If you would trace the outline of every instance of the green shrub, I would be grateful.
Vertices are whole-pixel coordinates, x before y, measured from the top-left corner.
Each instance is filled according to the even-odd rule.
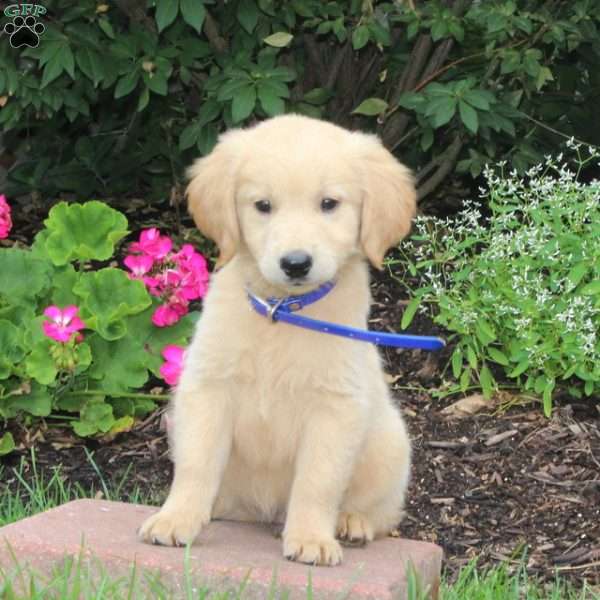
[[[81,204],[60,203],[53,207],[43,229],[37,236],[31,249],[0,248],[0,271],[2,275],[0,300],[0,419],[8,419],[20,415],[68,420],[78,435],[111,434],[130,428],[135,418],[154,409],[157,396],[141,391],[151,374],[161,377],[162,353],[167,345],[187,345],[197,313],[185,314],[188,304],[168,324],[155,317],[165,309],[155,276],[150,282],[155,286],[147,289],[141,279],[113,266],[98,267],[98,261],[108,262],[114,255],[117,243],[127,234],[127,220],[122,214],[100,202],[94,201]],[[12,438],[5,436],[0,439],[0,455],[11,450]],[[65,323],[61,309],[71,307],[71,314]],[[172,277],[176,264],[164,263]],[[169,254],[165,260],[179,260],[180,254]],[[186,297],[198,298],[200,292]],[[198,254],[193,254],[193,258],[202,261]],[[147,264],[148,276],[153,274]]]
[[[484,218],[474,203],[453,220],[424,217],[417,219],[415,236],[401,247],[412,276],[418,275],[425,284],[412,292],[414,296],[406,311],[402,326],[407,327],[420,304],[431,307],[435,322],[452,332],[456,345],[450,361],[451,370],[458,383],[450,389],[465,391],[472,383],[480,387],[488,398],[497,386],[491,365],[502,378],[512,378],[522,390],[530,390],[542,397],[546,414],[550,414],[553,395],[560,387],[576,398],[600,392],[600,182],[581,183],[560,157],[533,168],[522,179],[514,171],[497,174],[488,169],[485,174],[490,189],[482,192],[482,199],[491,212]],[[597,162],[599,152],[577,148],[579,172],[586,163]]]
[[[163,198],[195,155],[210,151],[220,131],[290,110],[331,120],[347,126],[378,130],[387,145],[417,169],[421,199],[435,190],[454,169],[477,176],[485,163],[507,158],[519,171],[539,162],[557,138],[553,130],[594,142],[600,141],[600,123],[593,114],[600,94],[600,38],[595,0],[575,0],[571,2],[439,0],[412,3],[371,0],[324,2],[317,0],[231,0],[227,2],[180,0],[120,0],[107,4],[89,0],[46,0],[47,14],[38,17],[46,26],[37,48],[11,48],[8,35],[0,37],[0,125],[4,133],[3,145],[18,157],[9,174],[9,186],[3,191],[11,197],[34,190],[46,195],[73,192],[78,197],[143,194]]]

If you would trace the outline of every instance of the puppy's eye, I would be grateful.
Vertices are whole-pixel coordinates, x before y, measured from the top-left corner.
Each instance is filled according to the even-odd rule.
[[[330,212],[334,210],[339,205],[339,201],[332,198],[324,198],[321,202],[321,210],[324,212]]]
[[[270,213],[272,208],[269,200],[260,200],[256,202],[255,201],[254,205],[259,212],[267,214]]]

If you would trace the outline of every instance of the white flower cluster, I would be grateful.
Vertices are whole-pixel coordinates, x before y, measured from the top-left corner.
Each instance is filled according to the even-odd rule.
[[[506,163],[498,164],[499,169],[485,168],[486,189],[480,189],[480,203],[470,202],[454,219],[419,216],[416,220],[416,239],[401,246],[407,255],[412,257],[425,285],[432,291],[424,298],[440,306],[440,322],[472,334],[479,318],[493,323],[503,346],[525,348],[531,364],[542,370],[553,369],[556,376],[569,365],[585,363],[592,369],[600,362],[600,303],[596,294],[582,295],[581,288],[600,277],[600,236],[597,231],[600,220],[600,182],[596,180],[583,184],[578,178],[581,168],[591,161],[598,162],[600,151],[570,141],[566,147],[577,153],[577,172],[562,163],[562,154],[530,169],[521,178],[515,171],[505,174]],[[486,206],[490,212],[482,215],[482,206]]]

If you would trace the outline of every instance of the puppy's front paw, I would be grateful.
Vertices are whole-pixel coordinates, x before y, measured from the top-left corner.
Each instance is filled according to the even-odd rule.
[[[174,511],[161,509],[158,513],[154,514],[145,521],[138,531],[138,535],[141,540],[147,543],[170,546],[184,546],[189,543],[192,543],[202,528],[209,521],[201,518],[196,515],[190,514],[189,510],[183,509],[179,511]]]
[[[339,543],[334,539],[323,538],[321,539],[309,537],[305,538],[286,536],[284,538],[283,551],[285,558],[308,564],[327,566],[332,566],[340,564],[343,556],[342,549]]]
[[[336,537],[346,546],[363,546],[368,542],[373,540],[374,534],[373,529],[369,521],[361,515],[356,513],[351,513],[341,512],[339,516],[336,530]]]

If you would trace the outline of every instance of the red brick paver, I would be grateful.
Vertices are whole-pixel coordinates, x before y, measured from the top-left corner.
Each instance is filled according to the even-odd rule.
[[[334,598],[348,591],[351,598],[405,599],[405,566],[408,560],[412,562],[422,582],[430,587],[436,598],[441,568],[442,550],[434,544],[395,538],[377,540],[362,548],[344,548],[344,564],[334,567],[311,567],[282,559],[281,540],[275,538],[269,527],[255,524],[214,521],[205,528],[190,551],[189,570],[196,581],[202,582],[221,590],[230,589],[248,576],[245,598],[266,598],[276,572],[278,590],[289,589],[291,598],[305,598],[310,573],[314,598]],[[78,555],[83,551],[83,555],[96,557],[112,573],[127,573],[135,560],[137,568],[161,572],[165,581],[177,588],[182,586],[185,549],[146,545],[137,540],[136,530],[146,517],[157,510],[153,507],[98,500],[78,500],[13,524],[0,528],[0,565],[10,572],[14,554],[21,565],[28,563],[40,571],[48,570],[67,554]]]

